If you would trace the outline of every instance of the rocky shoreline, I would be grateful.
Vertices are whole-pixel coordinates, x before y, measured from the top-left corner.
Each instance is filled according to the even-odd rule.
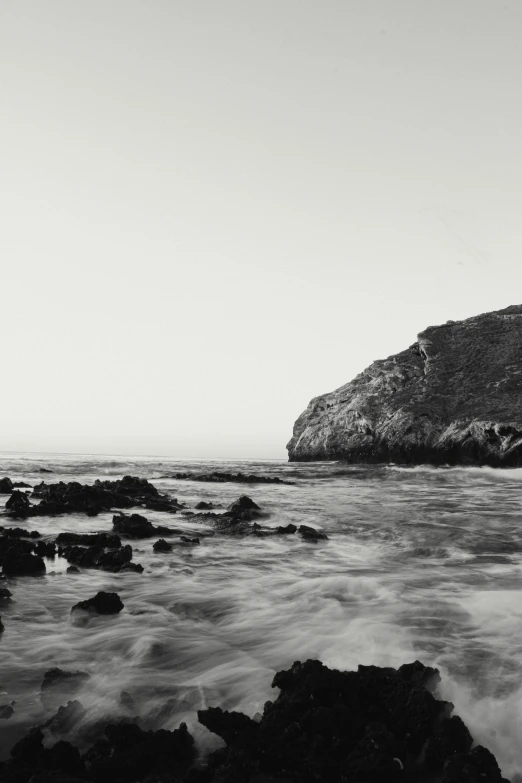
[[[40,696],[44,719],[12,747],[9,759],[0,762],[0,779],[6,783],[206,783],[381,783],[397,780],[431,783],[502,783],[503,779],[492,753],[476,745],[464,723],[452,713],[454,706],[434,696],[440,673],[416,661],[396,669],[360,665],[357,672],[330,670],[318,660],[309,660],[277,673],[272,684],[280,693],[252,718],[238,712],[223,711],[218,703],[198,712],[198,722],[223,740],[224,747],[206,756],[201,754],[185,723],[173,731],[151,728],[150,720],[137,714],[131,694],[121,691],[122,716],[115,720],[94,720],[82,703],[82,690],[89,687],[89,672],[54,669],[43,671]],[[217,535],[254,536],[296,536],[314,545],[329,541],[325,533],[308,525],[267,526],[268,512],[244,494],[219,513],[216,505],[199,501],[191,511],[169,495],[162,495],[145,479],[127,476],[119,480],[83,485],[78,482],[41,484],[36,489],[37,504],[6,478],[0,484],[9,493],[4,517],[17,520],[18,526],[0,529],[0,601],[7,606],[16,587],[11,577],[36,579],[46,571],[44,558],[65,557],[70,574],[97,569],[116,574],[131,570],[142,574],[143,568],[133,561],[133,547],[124,540],[150,540],[154,552],[170,551],[174,546],[198,546],[200,539],[183,534],[182,528],[154,525],[136,510],[154,506],[212,528],[201,531],[201,536]],[[38,531],[20,527],[35,517],[83,512],[89,517],[98,509],[106,511],[115,509],[112,530],[89,533],[64,532],[43,538]],[[70,622],[87,628],[94,614],[105,624],[126,609],[118,593],[99,591],[70,607]],[[0,721],[10,720],[17,706],[11,702],[0,705]],[[9,623],[0,622],[0,646],[9,632]]]
[[[495,467],[522,467],[522,305],[516,305],[502,310],[426,329],[418,335],[417,341],[404,351],[374,363],[352,381],[333,392],[314,398],[295,423],[292,437],[287,446],[290,461],[341,460],[350,463],[382,463],[452,465],[487,465]]]
[[[214,706],[197,712],[199,722],[223,740],[224,747],[202,758],[185,723],[173,731],[144,729],[139,716],[102,725],[90,725],[79,699],[64,701],[88,685],[89,674],[52,669],[45,673],[41,687],[41,702],[51,709],[62,702],[55,713],[14,745],[8,760],[0,763],[0,779],[7,783],[132,783],[136,781],[163,783],[383,783],[391,781],[423,781],[427,783],[505,783],[494,757],[484,746],[474,746],[471,734],[458,716],[452,715],[453,705],[432,695],[440,679],[438,671],[416,661],[396,669],[365,666],[346,672],[329,669],[317,660],[306,660],[276,674],[271,686],[280,690],[275,700],[266,702],[263,712],[251,718],[239,712],[228,712]],[[81,740],[83,734],[90,735],[90,747],[84,752],[65,738],[73,734]],[[122,694],[129,706],[133,707],[129,694]]]

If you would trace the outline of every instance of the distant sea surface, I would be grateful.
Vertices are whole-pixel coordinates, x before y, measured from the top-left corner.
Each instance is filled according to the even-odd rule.
[[[59,558],[46,561],[46,577],[10,579],[13,601],[1,609],[6,630],[0,638],[1,704],[15,699],[15,715],[1,726],[1,757],[5,757],[12,742],[43,718],[39,692],[44,673],[53,666],[90,672],[89,686],[78,696],[92,720],[106,720],[129,714],[119,702],[122,690],[134,699],[135,710],[150,727],[176,728],[183,719],[202,747],[216,747],[217,739],[198,724],[196,710],[213,705],[254,715],[275,695],[270,685],[275,672],[297,661],[316,657],[332,668],[355,669],[359,663],[396,666],[416,659],[441,669],[440,696],[451,701],[477,741],[494,752],[506,777],[522,770],[522,470],[371,467],[324,463],[299,464],[274,461],[206,461],[64,455],[4,454],[0,456],[0,475],[31,483],[77,480],[84,483],[130,475],[148,478],[161,492],[177,498],[191,510],[200,499],[226,505],[246,493],[270,514],[263,525],[307,524],[325,531],[330,539],[309,544],[298,535],[239,538],[220,534],[202,539],[198,547],[174,547],[173,552],[154,554],[151,539],[133,542],[133,560],[146,568],[143,574],[113,574],[86,569],[80,574],[66,574],[67,563]],[[23,524],[50,538],[62,531],[89,532],[112,530],[112,512],[93,517],[70,515],[32,518]],[[121,615],[95,618],[82,628],[71,624],[70,607],[100,590],[117,591],[126,606]],[[161,477],[178,472],[210,472],[214,470],[277,476],[295,482],[295,486],[198,483]],[[142,511],[153,523],[176,526],[192,536],[213,528],[176,513]],[[4,527],[21,524],[5,518]]]

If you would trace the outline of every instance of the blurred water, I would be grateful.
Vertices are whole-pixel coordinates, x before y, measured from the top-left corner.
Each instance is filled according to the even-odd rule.
[[[0,474],[35,485],[40,481],[92,481],[127,474],[150,478],[157,488],[192,507],[201,499],[226,505],[246,492],[270,514],[265,525],[307,524],[326,530],[330,540],[311,545],[297,536],[262,538],[203,537],[200,545],[155,555],[151,540],[132,542],[135,561],[146,567],[143,574],[110,574],[89,569],[78,575],[65,574],[66,562],[48,559],[46,577],[10,579],[13,601],[1,610],[6,630],[0,639],[1,703],[16,699],[15,716],[1,724],[0,755],[4,757],[13,741],[45,717],[38,693],[44,672],[52,666],[87,670],[93,677],[79,698],[88,709],[88,721],[135,714],[147,717],[149,726],[172,728],[184,719],[202,747],[213,747],[217,740],[197,723],[196,710],[208,705],[241,710],[253,716],[275,695],[270,686],[275,671],[312,656],[337,669],[355,668],[359,663],[396,666],[415,659],[442,669],[441,696],[451,700],[477,740],[493,750],[506,776],[522,771],[522,653],[522,537],[519,530],[522,507],[522,470],[353,467],[333,463],[233,462],[186,462],[157,458],[0,454]],[[261,473],[296,481],[296,486],[209,484],[158,478],[169,473],[192,470]],[[126,607],[119,616],[94,618],[81,628],[71,623],[70,606],[102,589],[118,592]],[[81,515],[29,519],[28,527],[54,537],[58,532],[111,530],[112,513],[92,518]],[[146,516],[156,524],[174,524],[192,535],[213,530],[178,514],[147,511]],[[119,704],[122,689],[132,695],[136,706],[130,712]],[[52,475],[38,473],[41,466],[54,470]]]

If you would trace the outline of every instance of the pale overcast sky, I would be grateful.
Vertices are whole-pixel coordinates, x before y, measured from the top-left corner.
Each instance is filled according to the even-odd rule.
[[[0,223],[2,360],[0,449],[172,455],[176,457],[284,457],[294,421],[312,397],[347,382],[371,362],[409,346],[421,328],[522,302],[522,3],[489,0],[0,0]]]

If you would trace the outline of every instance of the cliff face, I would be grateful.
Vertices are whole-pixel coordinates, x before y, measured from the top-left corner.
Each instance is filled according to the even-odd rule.
[[[290,461],[343,460],[350,462],[383,462],[515,466],[522,465],[522,305],[515,305],[506,309],[427,329],[418,335],[418,341],[401,353],[375,362],[352,381],[333,392],[314,398],[295,423],[292,440],[287,445]]]

